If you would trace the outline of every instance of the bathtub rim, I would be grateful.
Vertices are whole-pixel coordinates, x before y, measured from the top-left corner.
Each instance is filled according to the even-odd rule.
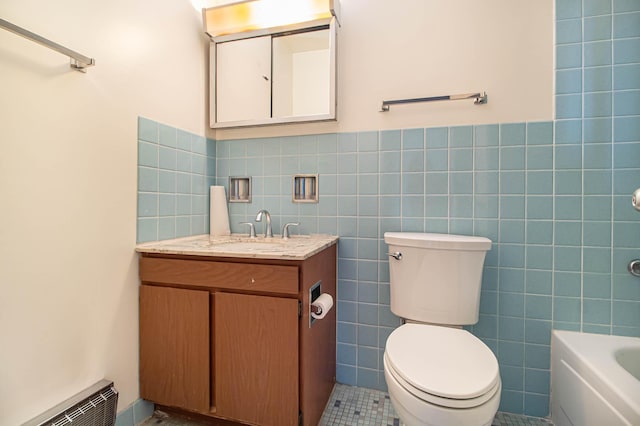
[[[606,399],[608,403],[626,418],[631,420],[632,424],[640,424],[640,401],[636,401],[633,396],[640,395],[640,382],[616,361],[615,354],[618,350],[628,347],[640,347],[640,338],[623,336],[607,335],[561,330],[552,330],[551,346],[552,368],[554,364],[554,359],[559,356],[564,360]],[[551,390],[553,398],[553,382]]]

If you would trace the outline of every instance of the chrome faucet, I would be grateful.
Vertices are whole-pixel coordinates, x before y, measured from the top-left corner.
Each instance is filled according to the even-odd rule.
[[[273,237],[272,230],[271,222],[271,218],[269,212],[264,209],[259,211],[256,217],[255,221],[257,222],[261,222],[263,214],[265,215],[266,219],[265,232],[264,236],[266,237],[264,238],[269,238]]]

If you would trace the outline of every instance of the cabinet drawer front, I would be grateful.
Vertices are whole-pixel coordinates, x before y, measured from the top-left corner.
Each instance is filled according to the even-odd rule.
[[[298,294],[298,267],[294,266],[237,263],[210,261],[142,257],[140,261],[140,275],[142,282],[147,282],[191,286],[199,286],[213,288],[230,289],[289,294]]]

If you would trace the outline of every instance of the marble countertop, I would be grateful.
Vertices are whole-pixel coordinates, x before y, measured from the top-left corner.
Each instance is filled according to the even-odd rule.
[[[286,240],[277,235],[272,238],[259,237],[250,239],[247,234],[233,234],[229,236],[223,236],[213,237],[206,234],[188,237],[137,244],[136,251],[140,253],[151,253],[185,255],[220,257],[249,258],[290,260],[304,260],[332,245],[337,243],[339,237],[323,234],[314,234],[307,236],[293,236]]]

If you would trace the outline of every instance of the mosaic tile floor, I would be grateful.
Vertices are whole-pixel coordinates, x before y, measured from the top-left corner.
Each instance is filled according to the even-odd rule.
[[[340,384],[336,384],[322,417],[319,426],[348,426],[353,425],[376,426],[400,426],[404,425],[397,416],[391,404],[389,397],[385,392]],[[509,413],[498,412],[491,426],[553,426],[551,422],[546,419],[527,417]]]
[[[340,384],[336,384],[326,408],[318,426],[350,426],[354,425],[371,426],[403,426],[392,407],[389,397],[385,392]],[[498,412],[491,426],[553,426],[549,420]],[[141,426],[203,426],[209,424],[186,418],[170,415],[156,411],[152,417],[143,422]]]
[[[363,425],[372,426],[385,425],[400,426],[401,423],[392,406],[388,395],[384,392],[365,388],[361,388],[340,384],[336,384],[322,416],[320,421],[319,426]]]

